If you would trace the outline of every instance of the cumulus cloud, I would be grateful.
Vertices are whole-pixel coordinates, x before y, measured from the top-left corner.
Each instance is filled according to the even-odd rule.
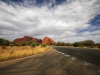
[[[12,40],[18,37],[22,37],[26,35],[34,37],[44,39],[42,38],[46,36],[50,37],[56,41],[60,41],[69,42],[79,41],[89,39],[93,40],[96,42],[100,42],[100,33],[99,35],[100,30],[95,30],[92,32],[87,31],[79,32],[78,31],[82,30],[87,29],[92,26],[88,22],[97,15],[100,14],[100,4],[99,0],[73,0],[71,1],[69,0],[60,4],[61,5],[55,5],[54,7],[50,7],[51,4],[55,2],[55,0],[51,0],[53,1],[48,4],[48,5],[44,3],[41,7],[35,5],[29,6],[29,3],[27,0],[24,0],[24,4],[21,4],[19,5],[12,2],[9,3],[12,3],[8,5],[8,4],[2,1],[0,1],[0,37],[5,38],[11,40]],[[33,4],[35,4],[35,0],[33,2]],[[25,7],[25,5],[26,5],[30,7]]]

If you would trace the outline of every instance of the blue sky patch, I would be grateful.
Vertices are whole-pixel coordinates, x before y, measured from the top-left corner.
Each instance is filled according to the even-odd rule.
[[[90,24],[94,26],[100,26],[100,14],[97,15],[92,19],[89,21],[89,25]]]
[[[27,0],[29,7],[30,5],[34,6],[32,5],[41,6],[45,4],[49,5],[47,4],[51,3],[51,7],[55,7],[53,6],[61,4],[64,2],[66,2],[66,0]],[[20,5],[22,3],[25,7],[24,2],[24,0],[1,0],[4,2],[8,4],[12,4],[9,2],[14,2],[16,4]]]

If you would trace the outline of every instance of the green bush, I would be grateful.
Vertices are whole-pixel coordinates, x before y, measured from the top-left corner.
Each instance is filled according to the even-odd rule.
[[[36,47],[36,43],[34,42],[32,42],[31,45],[31,47]]]
[[[4,46],[9,46],[9,40],[6,40],[2,38],[0,38],[0,46],[6,45]]]
[[[14,45],[15,44],[10,44],[10,47],[13,47]]]
[[[47,45],[46,44],[42,44],[41,47],[46,47]]]

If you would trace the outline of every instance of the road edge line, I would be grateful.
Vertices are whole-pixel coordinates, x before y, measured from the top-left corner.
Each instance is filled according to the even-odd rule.
[[[67,57],[71,56],[70,55],[60,52],[52,48],[50,49],[54,51]]]

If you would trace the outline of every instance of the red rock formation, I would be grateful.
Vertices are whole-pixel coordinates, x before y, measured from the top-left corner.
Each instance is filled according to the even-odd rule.
[[[23,41],[31,41],[32,39],[32,37],[28,36],[24,36],[23,39]]]
[[[22,38],[18,38],[13,41],[14,42],[17,44],[20,43],[29,41],[33,41],[37,43],[39,43],[42,44],[40,43],[45,44],[50,44],[50,45],[55,43],[51,38],[45,37],[43,40],[43,41],[40,39],[34,38],[29,36],[25,36]]]
[[[33,38],[29,36],[25,36],[22,38],[18,38],[13,41],[13,42],[17,43],[21,43],[27,41],[31,41],[32,39]]]
[[[38,42],[38,39],[36,38],[32,38],[32,41],[37,42]]]
[[[41,39],[34,38],[29,36],[25,36],[22,38],[18,38],[12,41],[18,44],[19,43],[21,43],[27,41],[33,41],[37,43],[40,43],[41,45],[42,41]]]
[[[42,42],[42,44],[54,44],[55,43],[51,38],[45,37]]]
[[[53,44],[55,43],[50,37],[49,40],[52,45]]]
[[[47,37],[45,37],[42,42],[42,44],[49,44],[49,38]]]
[[[23,38],[18,38],[14,40],[13,41],[13,42],[18,43],[19,43],[23,42]]]

